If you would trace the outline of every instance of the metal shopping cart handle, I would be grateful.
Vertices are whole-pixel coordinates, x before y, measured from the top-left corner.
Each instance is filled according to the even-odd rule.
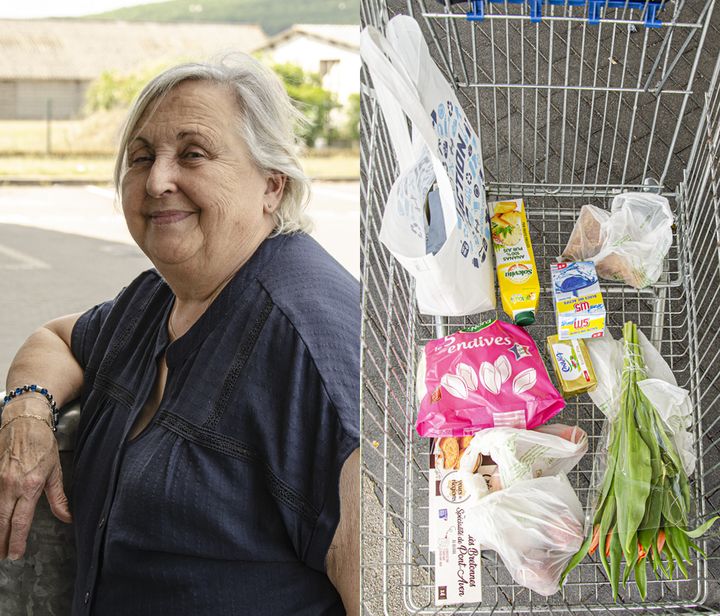
[[[663,8],[665,0],[645,0],[641,1],[629,0],[470,0],[473,8],[466,15],[469,21],[482,21],[485,17],[485,3],[500,4],[528,4],[529,10],[530,22],[539,24],[542,20],[542,5],[575,7],[579,6],[587,6],[588,23],[595,25],[599,24],[603,18],[602,10],[610,8],[645,11],[645,27],[658,28],[663,24],[657,17],[657,13]],[[467,2],[467,0],[436,0],[442,5],[453,5]]]
[[[80,400],[74,400],[60,409],[56,435],[59,451],[64,452],[69,452],[74,451],[75,440],[80,416]],[[0,398],[4,398],[6,392],[2,391],[0,394]]]

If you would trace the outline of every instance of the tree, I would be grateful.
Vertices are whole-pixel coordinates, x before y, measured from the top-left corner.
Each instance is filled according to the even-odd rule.
[[[114,70],[103,71],[98,78],[91,83],[85,94],[85,105],[87,113],[93,113],[99,111],[106,111],[118,108],[128,108],[145,85],[156,75],[166,67],[157,65],[134,73],[122,74]]]
[[[328,119],[331,110],[339,106],[335,99],[334,94],[324,89],[320,75],[316,73],[306,72],[299,66],[289,63],[275,64],[272,68],[281,79],[289,96],[293,99],[307,120],[307,124],[300,127],[300,136],[307,146],[313,146],[319,137],[327,138],[330,129]]]

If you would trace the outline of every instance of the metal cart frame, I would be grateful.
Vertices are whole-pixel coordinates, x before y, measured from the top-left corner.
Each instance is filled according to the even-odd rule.
[[[634,319],[668,361],[680,385],[689,389],[694,403],[697,465],[692,484],[697,520],[720,508],[720,335],[714,321],[720,298],[720,81],[718,18],[714,0],[700,2],[559,0],[444,2],[433,1],[361,0],[361,21],[381,29],[396,12],[409,13],[419,22],[436,61],[451,83],[480,137],[488,197],[525,197],[541,284],[547,284],[548,264],[562,252],[581,206],[590,203],[607,208],[613,195],[628,190],[659,190],[670,200],[676,219],[674,240],[660,283],[640,291],[615,283],[602,284],[611,334],[618,338],[623,321]],[[710,605],[720,606],[718,541],[705,539],[702,545],[709,557],[696,560],[687,579],[648,582],[648,599],[642,603],[633,581],[615,604],[600,564],[587,559],[572,573],[562,591],[547,600],[515,584],[494,552],[483,553],[483,603],[439,608],[433,601],[433,560],[428,548],[428,441],[415,433],[414,377],[417,353],[426,340],[490,316],[434,319],[417,313],[412,280],[378,240],[384,202],[396,174],[395,160],[368,74],[362,71],[362,216],[363,314],[362,457],[362,606],[365,614],[582,614],[600,612],[717,613]],[[589,435],[589,453],[570,478],[583,504],[589,498],[594,453],[599,449],[603,418],[586,395],[571,402],[557,419],[580,425]],[[536,323],[530,330],[539,345],[554,328],[553,306],[544,287]]]

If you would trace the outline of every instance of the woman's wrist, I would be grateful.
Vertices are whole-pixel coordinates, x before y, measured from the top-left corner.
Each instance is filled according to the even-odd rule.
[[[39,393],[35,392],[27,392],[27,393],[11,400],[6,403],[2,409],[1,424],[3,425],[8,421],[18,416],[27,414],[38,415],[44,418],[47,417],[51,423],[53,414],[49,403],[45,397]]]

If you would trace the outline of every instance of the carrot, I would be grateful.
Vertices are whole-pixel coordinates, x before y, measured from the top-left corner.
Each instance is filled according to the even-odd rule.
[[[605,553],[608,558],[610,556],[610,552],[611,538],[613,533],[613,529],[611,528],[608,532],[605,542]]]
[[[599,534],[600,524],[595,524],[593,532],[592,539],[588,553],[593,555],[598,546],[599,542]]]
[[[661,554],[665,543],[665,531],[662,529],[660,529],[657,538],[657,550],[658,554]]]

